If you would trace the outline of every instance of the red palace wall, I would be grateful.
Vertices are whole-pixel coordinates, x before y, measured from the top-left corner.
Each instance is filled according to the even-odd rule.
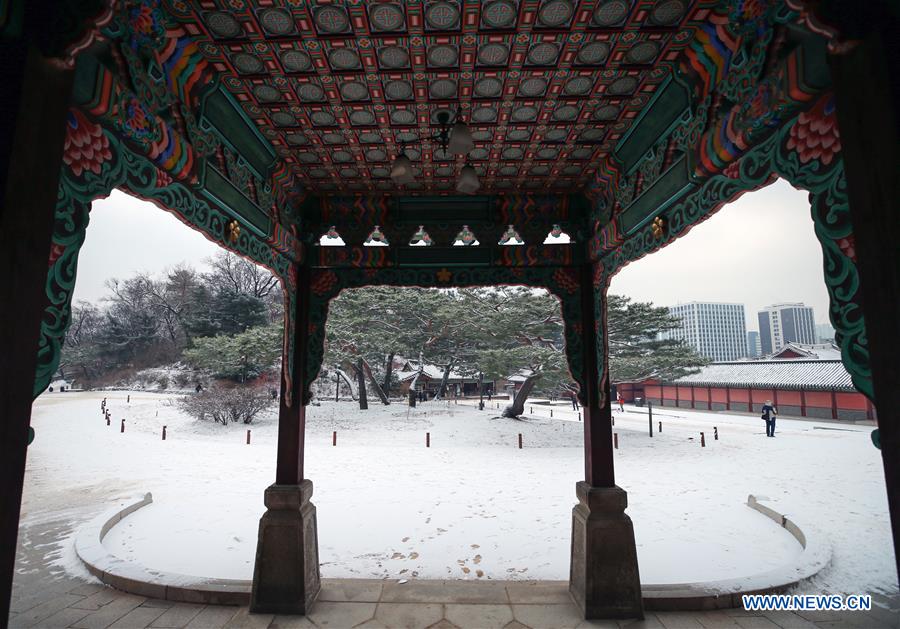
[[[814,417],[828,419],[851,420],[875,419],[876,415],[873,405],[860,392],[808,390],[797,390],[737,387],[716,387],[662,384],[654,381],[642,383],[623,383],[621,390],[626,401],[632,401],[634,397],[643,397],[654,405],[717,411],[759,412],[766,401],[771,400],[781,416]]]

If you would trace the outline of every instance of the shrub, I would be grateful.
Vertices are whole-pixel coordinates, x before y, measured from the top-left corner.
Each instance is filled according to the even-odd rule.
[[[214,422],[226,425],[231,422],[236,423],[250,424],[259,413],[273,405],[273,400],[266,387],[257,385],[247,386],[226,387],[219,385],[213,385],[198,393],[186,395],[179,402],[180,409],[200,420],[212,419]]]

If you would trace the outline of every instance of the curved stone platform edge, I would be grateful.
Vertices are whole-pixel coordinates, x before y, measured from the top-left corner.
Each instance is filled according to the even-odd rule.
[[[141,508],[152,503],[152,496],[150,492],[119,501],[116,506],[81,527],[75,539],[76,553],[88,570],[102,582],[122,591],[153,598],[181,602],[226,605],[249,605],[252,583],[248,580],[211,579],[152,570],[117,557],[102,546],[102,540],[119,521]],[[823,539],[811,538],[790,518],[761,503],[763,498],[749,495],[747,505],[786,529],[804,549],[796,565],[783,566],[760,574],[726,580],[672,584],[641,584],[644,608],[650,611],[699,611],[742,607],[742,595],[783,593],[804,580],[813,576],[830,563],[832,549]],[[516,581],[509,584],[523,585],[529,582]]]
[[[784,593],[800,583],[814,576],[831,562],[831,547],[823,538],[807,535],[794,520],[761,502],[768,499],[750,494],[746,505],[770,519],[790,533],[803,548],[798,561],[758,574],[731,579],[705,582],[673,584],[641,584],[645,609],[652,611],[699,611],[743,607],[742,596],[757,594],[775,594]]]
[[[119,590],[146,597],[181,602],[226,605],[248,605],[250,597],[251,582],[243,580],[211,579],[152,570],[112,555],[101,542],[111,529],[121,520],[139,509],[152,503],[152,494],[148,492],[122,501],[116,506],[94,519],[80,529],[75,538],[76,554],[89,571],[102,582]]]

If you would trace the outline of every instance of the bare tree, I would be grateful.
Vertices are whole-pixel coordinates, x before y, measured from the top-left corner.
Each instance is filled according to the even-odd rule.
[[[246,294],[264,300],[275,291],[279,284],[279,280],[269,270],[222,249],[207,261],[212,269],[206,277],[214,289],[223,289],[231,292]]]

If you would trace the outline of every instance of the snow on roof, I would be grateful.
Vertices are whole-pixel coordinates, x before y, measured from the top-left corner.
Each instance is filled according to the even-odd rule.
[[[713,386],[726,385],[769,388],[773,387],[786,388],[827,389],[855,390],[850,377],[840,360],[769,360],[761,361],[712,363],[704,367],[697,373],[672,381],[678,383]]]
[[[444,367],[427,363],[423,365],[422,373],[425,378],[438,380],[443,379]],[[397,372],[398,380],[403,381],[411,380],[419,373],[418,369],[419,365],[417,361],[407,361],[412,370],[405,370]],[[464,375],[451,370],[448,381],[474,381],[478,379]]]
[[[802,359],[823,360],[840,360],[841,356],[840,349],[832,343],[818,344],[805,344],[790,342],[782,348],[768,357],[767,360],[792,360],[797,359],[789,354],[793,354],[799,355]]]

